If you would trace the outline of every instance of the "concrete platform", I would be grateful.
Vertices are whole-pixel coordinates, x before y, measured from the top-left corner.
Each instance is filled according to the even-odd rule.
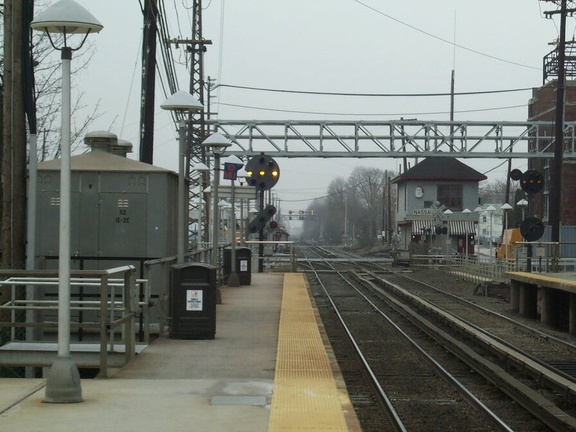
[[[321,322],[307,288],[305,275],[296,273],[265,273],[252,275],[252,285],[233,288],[222,287],[222,304],[217,305],[215,339],[183,340],[160,337],[143,350],[133,361],[119,369],[108,379],[82,380],[83,402],[72,404],[43,404],[45,392],[44,380],[34,379],[0,379],[0,431],[96,432],[105,431],[138,432],[179,431],[224,432],[264,432],[313,430],[319,432],[360,432],[360,427]]]
[[[563,331],[568,330],[569,334],[576,335],[576,272],[548,273],[507,272],[506,276],[510,279],[510,302],[512,310],[527,318],[534,319],[539,319],[546,324]]]
[[[83,402],[75,404],[47,404],[42,402],[44,397],[43,379],[0,379],[0,431],[33,431],[64,432],[81,430],[85,432],[109,430],[128,432],[186,431],[219,432],[255,432],[268,430],[274,379],[284,274],[265,273],[252,275],[252,285],[233,288],[222,287],[222,304],[217,306],[216,338],[212,340],[175,340],[164,337],[157,339],[131,362],[108,379],[82,380]]]

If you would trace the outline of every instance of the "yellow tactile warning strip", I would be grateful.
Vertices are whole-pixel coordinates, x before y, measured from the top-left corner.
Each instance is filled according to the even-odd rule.
[[[332,371],[332,367],[324,346],[309,296],[304,274],[286,273],[284,279],[283,295],[281,309],[276,367],[269,427],[269,432],[290,431],[348,431],[345,415],[345,409],[351,405],[345,390],[338,387]]]

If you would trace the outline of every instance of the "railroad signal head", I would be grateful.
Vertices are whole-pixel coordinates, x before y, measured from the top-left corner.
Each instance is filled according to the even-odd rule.
[[[247,228],[247,233],[252,234],[258,232],[263,229],[268,221],[273,217],[276,212],[276,208],[272,205],[268,205],[264,207],[248,225]]]
[[[267,190],[273,187],[278,182],[280,175],[280,170],[278,165],[272,157],[262,154],[250,159],[246,165],[246,171],[248,175],[248,184],[255,187],[260,190]]]
[[[510,171],[509,176],[512,180],[517,181],[519,181],[520,180],[522,176],[522,172],[518,169],[514,169]]]
[[[539,171],[530,169],[523,173],[520,180],[520,185],[523,191],[529,194],[534,194],[539,192],[543,189],[544,185],[544,177]]]
[[[524,239],[530,242],[538,240],[542,237],[545,229],[544,225],[540,219],[533,217],[528,217],[521,222],[520,229],[521,234]]]

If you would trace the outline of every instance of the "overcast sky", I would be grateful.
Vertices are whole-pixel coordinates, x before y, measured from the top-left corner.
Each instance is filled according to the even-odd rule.
[[[545,18],[543,12],[557,9],[553,3],[534,0],[485,0],[478,2],[455,0],[230,0],[203,0],[204,37],[213,41],[205,56],[205,74],[222,84],[279,89],[355,93],[426,93],[449,92],[451,71],[455,70],[457,92],[480,91],[537,87],[542,84],[542,57],[554,48],[548,44],[558,37],[558,23]],[[138,158],[141,31],[142,23],[139,0],[75,0],[90,11],[105,26],[101,33],[91,37],[95,52],[88,69],[75,79],[75,91],[85,91],[85,102],[91,104],[99,101],[103,114],[92,130],[110,130],[135,145],[133,158]],[[350,119],[391,120],[403,117],[424,120],[449,120],[449,97],[376,98],[312,96],[219,88],[214,104],[220,119]],[[283,211],[305,209],[312,198],[325,195],[329,183],[336,175],[346,179],[355,166],[368,166],[397,171],[401,160],[381,159],[280,160],[281,178],[274,190],[283,201]],[[526,120],[530,91],[489,95],[456,97],[455,120]],[[156,116],[154,164],[176,170],[177,153],[176,132],[169,115],[158,108]],[[192,0],[165,0],[171,38],[190,38]],[[481,161],[468,159],[463,161],[492,178],[505,178],[506,169],[503,160]],[[181,90],[189,87],[185,51],[181,49],[174,56],[183,63],[176,66]],[[576,19],[568,18],[567,39],[574,37]],[[156,100],[158,105],[165,99],[159,85]],[[515,167],[525,169],[526,163],[516,162]]]

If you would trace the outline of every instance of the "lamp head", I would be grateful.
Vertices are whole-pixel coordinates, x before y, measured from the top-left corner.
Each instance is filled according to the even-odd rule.
[[[202,146],[211,147],[214,155],[222,155],[226,149],[232,145],[231,141],[220,133],[213,133],[207,138],[202,142]]]
[[[72,0],[60,0],[42,11],[37,15],[30,25],[32,29],[49,33],[60,34],[85,34],[94,32],[98,33],[103,27],[95,17],[83,7]]]
[[[203,106],[194,96],[189,93],[185,91],[178,91],[166,99],[160,106],[162,109],[172,111],[199,111],[203,110]]]
[[[197,162],[199,163],[195,163],[191,168],[196,171],[208,171],[210,170],[208,166],[205,164],[201,162]]]

